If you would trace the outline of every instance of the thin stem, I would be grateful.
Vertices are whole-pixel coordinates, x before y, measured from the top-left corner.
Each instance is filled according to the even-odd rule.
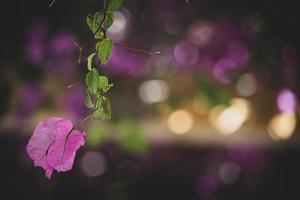
[[[100,24],[99,26],[95,32],[94,34],[96,34],[101,28],[102,33],[103,31],[104,37],[105,39],[106,37],[106,30],[102,27],[105,20],[106,20],[107,14],[106,15],[107,10],[106,5],[104,0],[103,2],[103,6],[102,21],[101,19]],[[97,70],[99,70],[101,65],[101,62],[100,57],[97,64]]]
[[[50,3],[49,7],[53,7],[52,6],[55,2],[57,0],[54,0]]]
[[[69,89],[73,87],[78,85],[79,83],[80,82],[75,82],[77,83],[74,83],[66,87]]]
[[[102,27],[104,22],[106,18],[106,14],[107,10],[105,3],[105,1],[102,3],[104,4],[103,7],[104,7],[102,15],[103,16],[101,22],[100,20],[100,25],[99,26],[95,32],[94,34],[95,34],[101,29],[104,35],[104,38],[106,38],[106,30]]]
[[[82,59],[82,55],[83,47],[82,47],[76,42],[74,42],[74,45],[78,48],[79,52],[78,59],[77,63],[80,64]]]
[[[101,62],[99,58],[98,60],[97,67],[98,72],[99,71],[101,66]]]
[[[90,113],[88,116],[77,122],[74,126],[74,127],[78,127],[79,126],[84,122],[91,118],[92,116]]]
[[[122,45],[122,44],[115,43],[113,44],[122,48],[128,49],[134,51],[142,53],[149,55],[161,54],[160,53],[159,51],[155,52],[152,52],[136,48],[134,48]]]

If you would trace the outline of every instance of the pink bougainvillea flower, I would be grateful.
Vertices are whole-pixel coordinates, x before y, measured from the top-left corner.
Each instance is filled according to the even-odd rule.
[[[72,168],[76,152],[85,142],[84,137],[87,133],[79,131],[73,129],[73,125],[71,121],[61,118],[50,118],[46,120],[39,123],[36,127],[33,134],[28,143],[26,149],[29,156],[34,162],[34,166],[42,167],[45,171],[46,176],[50,179],[50,178],[54,169],[59,172],[65,172],[71,170]]]

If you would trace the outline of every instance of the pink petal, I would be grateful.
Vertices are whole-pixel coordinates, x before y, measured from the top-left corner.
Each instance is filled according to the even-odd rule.
[[[61,131],[54,143],[49,149],[47,157],[47,161],[51,167],[55,169],[59,172],[63,172],[71,170],[72,168],[76,152],[85,142],[84,137],[86,135],[85,132],[81,132],[76,130],[72,130],[70,134],[70,132]]]
[[[46,157],[47,151],[49,147],[54,141],[56,137],[57,128],[56,123],[65,119],[60,118],[51,118],[46,120],[39,123],[35,129],[33,134],[28,143],[26,149],[27,153],[32,160],[34,161],[34,165],[42,167],[45,171],[49,170],[50,166],[49,167],[47,160],[46,162]]]
[[[61,118],[51,118],[46,120],[39,123],[30,139],[26,148],[28,154],[30,158],[34,161],[34,165],[42,167],[45,171],[45,175],[50,179],[51,176],[54,169],[58,171],[67,171],[72,169],[73,164],[76,152],[80,146],[84,145],[85,141],[84,139],[85,133],[73,129],[73,125],[71,121]]]

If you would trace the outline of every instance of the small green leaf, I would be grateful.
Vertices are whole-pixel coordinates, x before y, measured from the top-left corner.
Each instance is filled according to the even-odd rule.
[[[98,76],[98,72],[94,67],[94,70],[93,68],[91,72],[90,70],[86,76],[86,85],[88,89],[89,92],[93,95],[97,95],[98,91],[98,82],[99,84],[98,80],[99,74]]]
[[[107,13],[105,20],[103,24],[103,28],[107,30],[113,23],[114,19],[114,14],[112,12],[108,12],[110,13]]]
[[[101,13],[100,12],[96,12],[94,15],[93,20],[93,29],[92,30],[95,35],[95,33],[96,31],[101,29],[99,29],[99,28],[101,21]]]
[[[97,39],[103,39],[104,38],[104,34],[101,30],[100,28],[99,31],[98,30],[96,34],[95,32],[94,38]]]
[[[98,79],[99,83],[99,87],[103,92],[107,92],[113,85],[114,84],[109,84],[108,79],[106,76],[99,76]]]
[[[107,119],[111,119],[111,105],[109,100],[105,97],[103,97],[101,101],[102,108],[105,115],[106,120]]]
[[[92,69],[92,65],[93,57],[97,54],[93,53],[87,58],[87,67],[90,72]]]
[[[86,20],[87,23],[90,29],[94,32],[93,23],[94,16],[92,14],[88,14]]]
[[[95,110],[92,114],[92,119],[97,120],[101,120],[105,119],[105,116],[102,110],[100,109]]]
[[[94,14],[93,21],[93,26],[92,30],[94,34],[95,39],[103,39],[104,35],[100,27],[101,20],[102,16],[101,12],[97,12]]]
[[[100,120],[111,119],[111,108],[110,101],[105,97],[103,96],[96,100],[96,106],[95,110],[92,114],[92,118],[96,120]]]
[[[107,10],[110,11],[115,11],[119,9],[122,5],[123,4],[123,0],[106,0]]]
[[[94,108],[94,104],[93,103],[89,92],[87,90],[87,95],[85,101],[85,103],[86,107],[90,108]]]
[[[96,49],[98,53],[98,55],[102,64],[106,64],[108,61],[110,55],[112,51],[113,44],[111,39],[107,38],[103,40],[98,42],[96,45]]]

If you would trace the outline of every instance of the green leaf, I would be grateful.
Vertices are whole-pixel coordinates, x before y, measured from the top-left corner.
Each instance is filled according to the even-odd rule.
[[[105,20],[103,24],[103,28],[107,30],[113,23],[114,19],[114,14],[112,12],[108,12],[110,13],[107,13]]]
[[[104,38],[104,34],[101,30],[100,28],[99,31],[98,30],[96,34],[95,32],[94,38],[97,39],[103,39]]]
[[[96,12],[94,15],[93,20],[93,27],[92,30],[94,34],[99,28],[100,31],[99,27],[101,22],[101,13],[100,12]]]
[[[103,112],[99,109],[95,110],[92,114],[92,119],[97,120],[101,120],[105,119],[105,116]]]
[[[106,76],[99,76],[98,79],[99,83],[99,87],[103,92],[107,92],[112,86],[113,88],[113,84],[109,84],[108,79]]]
[[[98,79],[99,75],[97,70],[94,67],[94,70],[93,68],[91,72],[90,70],[86,76],[86,85],[88,89],[89,92],[93,95],[97,95],[98,91],[98,83],[99,83]]]
[[[119,9],[122,5],[123,4],[123,0],[106,0],[107,10],[110,11],[115,11]]]
[[[92,101],[90,93],[87,91],[87,95],[85,100],[85,104],[87,108],[94,108],[94,105]]]
[[[105,97],[103,96],[96,100],[96,108],[94,112],[92,114],[92,118],[96,120],[100,120],[111,119],[111,108],[110,101]]]
[[[93,23],[94,16],[92,14],[88,14],[86,20],[87,23],[90,29],[94,32]]]
[[[107,38],[103,40],[98,42],[96,45],[96,49],[98,53],[98,55],[102,64],[106,64],[108,61],[110,55],[112,51],[113,44],[111,39]]]
[[[92,65],[93,57],[97,54],[93,53],[87,58],[87,67],[90,72],[92,69]]]
[[[101,20],[102,16],[101,12],[97,12],[94,14],[93,21],[93,26],[92,30],[94,34],[94,37],[97,39],[103,39],[104,35],[100,27]]]
[[[111,119],[111,105],[109,100],[105,97],[103,97],[101,101],[102,108],[105,115],[106,120],[107,119]]]

